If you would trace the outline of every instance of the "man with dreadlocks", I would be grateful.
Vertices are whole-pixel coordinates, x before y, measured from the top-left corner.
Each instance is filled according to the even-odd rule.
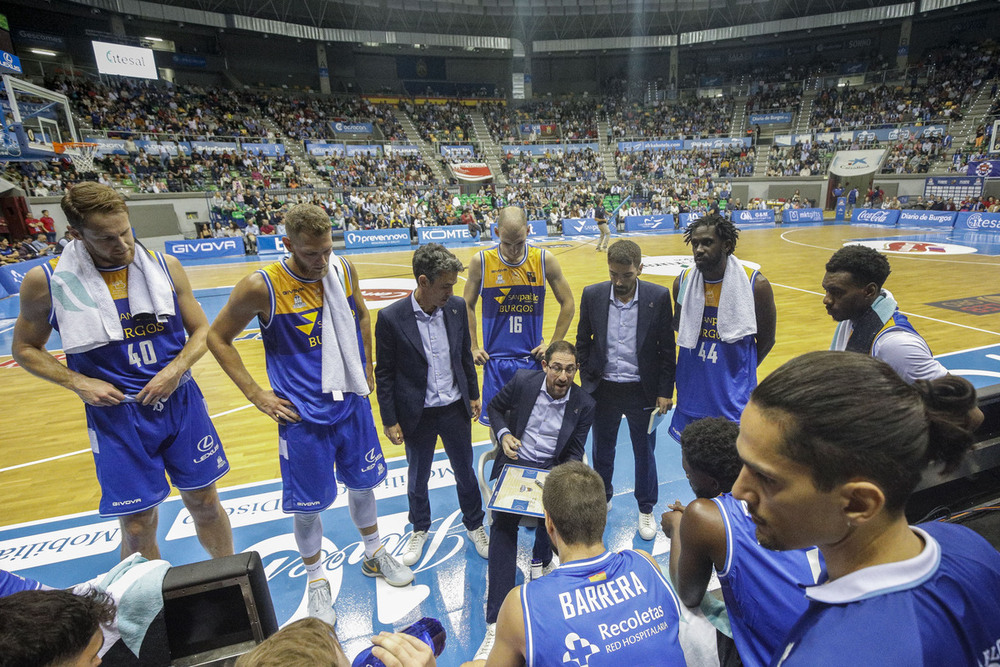
[[[670,428],[671,435],[677,440],[687,424],[705,417],[721,417],[737,422],[757,382],[756,369],[772,348],[775,340],[776,312],[772,289],[766,278],[758,272],[742,265],[733,254],[738,240],[739,231],[732,222],[717,214],[710,214],[693,221],[684,231],[684,241],[691,245],[695,266],[682,272],[674,282],[674,327],[677,332],[678,357],[676,371],[677,405]]]

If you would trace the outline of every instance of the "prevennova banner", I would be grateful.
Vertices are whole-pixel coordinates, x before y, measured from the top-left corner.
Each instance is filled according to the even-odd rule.
[[[226,238],[169,241],[165,241],[165,252],[181,259],[188,258],[209,258],[229,256],[241,256],[245,254],[244,242],[242,237],[230,237]]]
[[[418,228],[418,243],[422,245],[428,243],[439,243],[445,245],[468,243],[476,242],[477,238],[470,235],[467,225],[450,225],[446,226],[438,226],[422,227]]]
[[[599,235],[600,231],[594,218],[566,218],[562,220],[562,230],[564,236],[594,236]]]
[[[749,123],[752,125],[791,123],[793,114],[790,112],[778,112],[774,113],[752,113],[749,117]]]
[[[782,222],[798,223],[823,222],[823,213],[822,209],[816,208],[803,208],[797,209],[793,208],[782,211]]]
[[[1000,235],[1000,213],[974,212],[958,212],[955,227],[956,230],[986,233],[993,235]]]
[[[741,228],[751,226],[774,226],[776,221],[774,209],[752,209],[750,210],[735,210],[731,211],[732,219],[733,223]]]
[[[345,246],[349,249],[372,247],[409,246],[411,242],[408,229],[379,229],[377,230],[349,230],[344,233]]]
[[[949,229],[953,227],[956,219],[957,212],[917,210],[901,210],[898,220],[899,225],[914,225],[925,227],[945,228]]]
[[[127,151],[125,147],[125,139],[114,139],[90,137],[86,137],[84,141],[98,144],[97,152],[98,156],[105,156],[110,154],[121,155],[127,155]]]
[[[635,216],[625,216],[625,232],[674,232],[674,216],[671,214],[656,214],[658,215]]]
[[[852,223],[861,223],[884,226],[895,226],[901,212],[897,210],[877,209],[863,209],[857,208],[852,211],[851,220]]]
[[[857,175],[874,172],[880,167],[885,150],[850,150],[837,152],[830,164],[829,173],[846,176]]]

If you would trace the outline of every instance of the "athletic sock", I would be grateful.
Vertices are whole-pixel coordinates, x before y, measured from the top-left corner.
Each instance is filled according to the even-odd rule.
[[[379,549],[382,546],[380,540],[379,532],[377,530],[369,535],[362,535],[366,557],[366,558],[371,559]]]
[[[310,583],[317,580],[326,579],[326,577],[322,570],[323,561],[320,559],[312,564],[307,564],[303,563],[307,576],[307,581]]]

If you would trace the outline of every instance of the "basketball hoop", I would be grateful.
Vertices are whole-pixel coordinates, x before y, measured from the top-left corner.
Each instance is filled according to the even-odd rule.
[[[70,159],[80,173],[95,172],[94,164],[99,146],[97,143],[83,142],[53,142],[54,149],[57,154],[61,154]]]

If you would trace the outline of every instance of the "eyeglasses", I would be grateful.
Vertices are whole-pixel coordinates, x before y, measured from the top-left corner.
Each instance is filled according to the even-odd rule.
[[[571,375],[575,374],[579,367],[575,365],[566,366],[564,367],[558,364],[552,364],[547,366],[548,369],[557,375],[564,373]]]

